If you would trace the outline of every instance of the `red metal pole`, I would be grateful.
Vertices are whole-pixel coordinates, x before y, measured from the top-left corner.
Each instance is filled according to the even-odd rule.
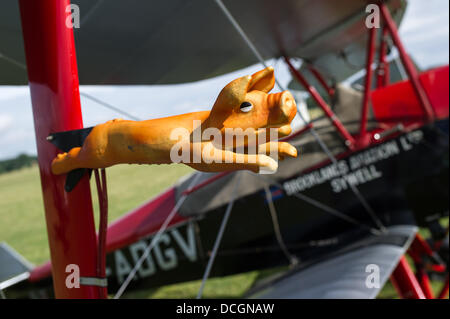
[[[369,105],[370,93],[371,93],[373,73],[372,66],[374,59],[375,52],[376,28],[370,28],[369,31],[369,35],[367,47],[366,70],[365,82],[364,89],[364,94],[362,108],[360,124],[360,128],[359,137],[360,141],[364,141],[366,135],[367,121]]]
[[[391,277],[391,281],[394,286],[401,297],[405,299],[425,299],[425,296],[418,281],[417,280],[408,262],[404,256],[402,256],[399,263],[393,273]]]
[[[393,41],[399,52],[400,57],[407,73],[413,86],[415,92],[424,111],[426,120],[428,122],[432,122],[434,119],[434,112],[431,106],[431,104],[421,83],[419,79],[418,73],[413,63],[407,53],[405,49],[399,36],[397,28],[393,19],[387,7],[384,3],[380,3],[379,5],[383,19]]]
[[[383,28],[383,32],[381,34],[379,53],[379,61],[377,71],[377,88],[381,88],[389,84],[390,74],[389,63],[388,63],[386,58],[387,52],[387,40],[388,30],[385,28]]]
[[[74,43],[73,30],[66,27],[66,19],[70,13],[66,13],[66,7],[70,4],[69,0],[42,0],[38,1],[20,0],[20,9],[26,56],[29,84],[31,96],[39,164],[52,266],[54,291],[57,298],[98,298],[100,291],[99,287],[81,285],[77,288],[67,288],[66,283],[67,275],[66,266],[73,263],[79,267],[81,277],[96,277],[96,259],[97,255],[96,238],[89,182],[87,177],[83,178],[74,190],[68,194],[64,190],[65,176],[56,176],[51,173],[50,164],[59,151],[45,139],[52,132],[78,129],[83,127],[80,103],[78,77]]]
[[[427,299],[434,299],[434,293],[433,293],[429,278],[425,270],[422,265],[417,265],[419,268],[416,273],[416,276],[424,294]]]
[[[331,88],[328,84],[325,79],[322,75],[313,65],[309,64],[307,66],[308,70],[312,73],[322,86],[327,92],[330,98],[334,97],[335,91],[332,87]]]
[[[322,98],[315,88],[309,84],[309,83],[292,64],[287,56],[284,56],[285,61],[289,68],[291,72],[304,88],[308,91],[311,96],[321,108],[330,119],[332,123],[340,134],[345,140],[347,146],[351,149],[353,149],[355,142],[353,138],[326,103]]]
[[[449,290],[449,277],[448,274],[445,280],[444,286],[441,290],[441,291],[438,296],[438,299],[445,299],[447,297]]]

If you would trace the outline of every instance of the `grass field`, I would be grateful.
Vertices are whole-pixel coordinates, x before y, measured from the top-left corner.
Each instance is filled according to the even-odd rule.
[[[39,175],[37,165],[24,169],[0,175],[0,242],[5,241],[31,262],[37,265],[49,260],[49,253]],[[125,213],[141,204],[171,185],[182,176],[193,171],[184,165],[137,166],[122,165],[107,169],[109,204],[109,221],[113,221]],[[271,273],[270,269],[266,271],[255,271],[243,274],[209,280],[205,288],[204,297],[209,298],[233,298],[240,297],[259,279]],[[123,297],[130,298],[191,298],[195,297],[200,286],[200,281],[178,284],[147,291],[130,293]],[[396,294],[392,286],[388,283],[380,295],[381,298],[395,298]],[[98,206],[96,194],[92,194],[96,211]],[[94,184],[91,189],[95,190]],[[434,286],[439,286],[436,282]]]

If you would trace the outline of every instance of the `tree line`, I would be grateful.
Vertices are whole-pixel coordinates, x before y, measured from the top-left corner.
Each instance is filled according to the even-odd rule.
[[[36,156],[32,156],[25,154],[21,154],[16,157],[11,159],[1,160],[0,161],[0,174],[8,172],[30,166],[37,162],[37,158]]]

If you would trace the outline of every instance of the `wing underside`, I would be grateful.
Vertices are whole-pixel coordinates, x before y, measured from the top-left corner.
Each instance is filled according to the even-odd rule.
[[[324,259],[298,269],[294,269],[280,278],[267,282],[263,285],[252,290],[249,294],[250,298],[325,299],[370,299],[376,297],[394,270],[400,259],[406,252],[417,231],[417,227],[402,225],[389,227],[387,232],[382,235],[373,235],[355,243],[346,249]]]
[[[80,8],[80,28],[74,29],[80,84],[173,84],[201,80],[234,71],[259,62],[213,0],[186,1],[182,0],[159,1],[119,0],[72,0]],[[345,50],[354,63],[358,63],[359,59],[364,59],[366,28],[364,23],[366,2],[359,0],[286,0],[282,1],[262,0],[223,0],[224,4],[260,52],[264,59],[275,58],[283,54],[317,61],[329,70],[339,64],[334,54]],[[10,85],[27,84],[27,79],[18,1],[0,1],[0,85]],[[405,0],[389,0],[388,4],[397,22],[401,19],[405,6]]]

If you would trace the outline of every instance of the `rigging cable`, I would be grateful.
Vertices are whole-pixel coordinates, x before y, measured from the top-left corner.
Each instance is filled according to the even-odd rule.
[[[189,194],[183,194],[177,201],[176,205],[172,209],[161,226],[156,234],[149,243],[131,271],[116,293],[113,299],[119,299],[134,277],[142,265],[144,261],[149,255],[151,251],[155,245],[159,240],[161,236],[164,232],[173,218],[180,208],[186,199]],[[188,190],[195,186],[198,180],[201,175],[200,173],[195,173],[194,177],[188,187]]]
[[[21,69],[26,70],[26,66],[22,63],[12,58],[7,56],[0,52],[0,59],[2,59],[2,58],[7,62],[12,64],[20,68]]]
[[[236,192],[239,185],[242,174],[238,174],[238,176],[235,182],[231,199],[227,206],[223,219],[221,224],[209,259],[204,273],[199,291],[196,299],[201,299],[206,281],[208,278],[217,254],[218,249],[220,245],[231,211],[236,198]]]
[[[119,108],[112,105],[93,96],[87,93],[80,91],[79,94],[92,101],[109,109],[136,121],[141,121],[142,119],[124,111]],[[4,59],[5,61],[10,63],[20,68],[21,69],[26,70],[26,65],[12,58],[5,55],[0,52],[0,59]]]
[[[283,239],[280,228],[278,219],[278,215],[275,206],[273,202],[273,198],[270,190],[268,186],[264,184],[264,188],[266,197],[268,203],[269,211],[271,215],[274,231],[277,241],[282,251],[288,260],[291,265],[297,265],[299,262],[298,258],[294,256],[294,255],[290,253]]]
[[[354,225],[359,226],[364,228],[370,232],[375,235],[379,235],[381,234],[380,230],[374,228],[364,224],[341,212],[320,202],[301,193],[294,193],[291,195],[308,203],[313,206],[317,207],[325,212],[343,220]],[[248,171],[247,173],[251,174],[255,176],[260,179],[264,180],[270,184],[274,185],[284,190],[284,186],[272,178],[261,175]]]
[[[97,103],[98,104],[103,106],[118,113],[128,117],[129,118],[136,121],[140,121],[143,120],[139,118],[116,107],[95,97],[89,94],[80,91],[80,96],[83,96]]]
[[[268,67],[267,66],[262,56],[235,19],[221,0],[215,0],[216,3],[233,26],[240,35],[255,56],[264,67]],[[356,186],[351,183],[349,183],[352,191],[360,202],[371,218],[380,230],[380,231],[385,232],[386,228],[359,191]],[[319,143],[320,146],[327,155],[333,164],[337,165],[337,161],[335,157],[328,148],[317,133],[315,129],[311,127],[310,131],[315,140]],[[306,121],[302,113],[298,109],[298,104],[297,106],[298,114],[304,123],[308,124],[311,121]],[[276,79],[276,83],[283,92],[285,89]]]

